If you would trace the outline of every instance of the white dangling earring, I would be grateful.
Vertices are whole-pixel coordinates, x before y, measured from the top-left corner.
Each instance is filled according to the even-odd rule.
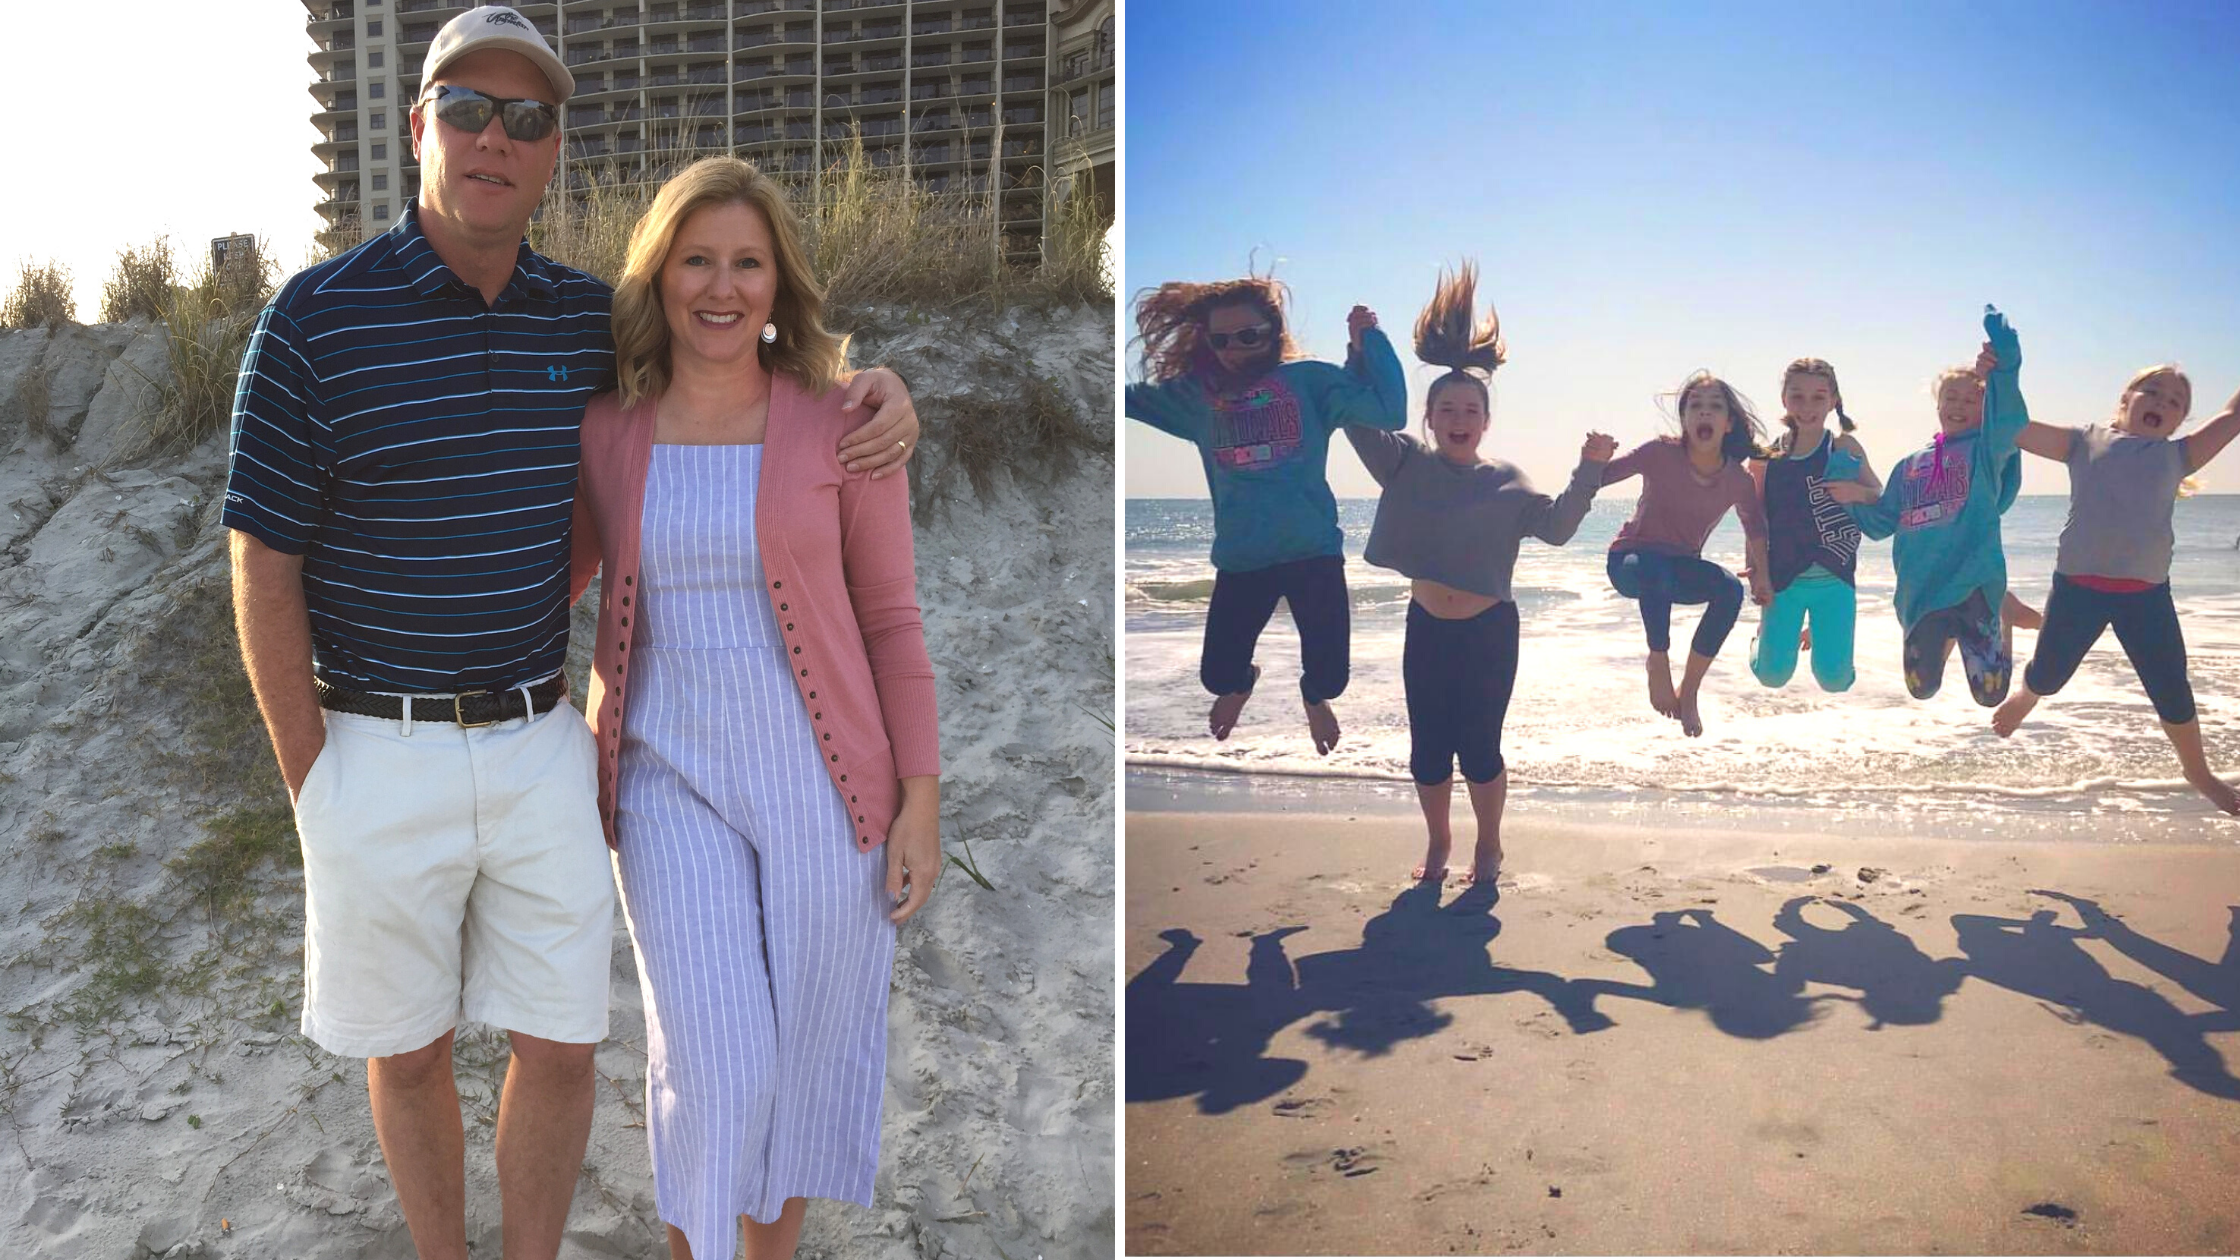
[[[761,341],[765,344],[774,344],[778,337],[778,333],[774,322],[766,322],[760,334]]]

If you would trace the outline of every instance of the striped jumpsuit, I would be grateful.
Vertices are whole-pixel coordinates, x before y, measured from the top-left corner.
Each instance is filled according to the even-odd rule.
[[[851,822],[822,766],[811,724],[791,677],[767,595],[753,524],[761,445],[653,445],[642,519],[641,619],[621,748],[617,796],[617,869],[640,970],[648,1033],[647,1122],[660,1216],[683,1231],[699,1260],[732,1257],[739,1213],[772,1222],[792,1195],[870,1202],[877,1161],[888,991],[896,932],[887,918],[883,851],[858,852]]]

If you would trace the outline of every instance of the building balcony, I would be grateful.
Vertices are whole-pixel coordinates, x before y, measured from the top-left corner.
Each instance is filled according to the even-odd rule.
[[[734,17],[739,18],[752,17],[770,13],[793,12],[815,12],[817,0],[740,0],[736,7]]]
[[[442,21],[446,21],[473,6],[454,0],[398,0],[395,11],[401,13],[430,13]]]
[[[321,141],[315,142],[312,151],[317,152],[324,149],[331,149],[337,145],[356,142],[359,137],[359,128],[353,123],[332,128]]]
[[[308,30],[316,33],[340,31],[353,22],[354,16],[353,6],[349,4],[325,4],[315,0],[309,0],[306,24]]]
[[[1076,52],[1062,58],[1053,80],[1053,86],[1062,86],[1116,69],[1116,61],[1110,49],[1099,52]]]

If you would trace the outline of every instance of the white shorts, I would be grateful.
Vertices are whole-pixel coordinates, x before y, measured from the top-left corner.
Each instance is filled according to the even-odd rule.
[[[355,1057],[383,1057],[426,1047],[464,1018],[559,1042],[596,1043],[606,1036],[614,901],[612,869],[596,803],[596,747],[582,715],[565,703],[535,718],[470,729],[447,723],[416,722],[407,736],[400,721],[325,711],[326,742],[305,778],[294,809],[304,855],[306,910],[304,1034],[331,1053]]]

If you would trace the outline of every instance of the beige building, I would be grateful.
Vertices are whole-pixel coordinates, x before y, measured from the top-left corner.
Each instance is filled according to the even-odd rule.
[[[998,195],[1001,229],[1013,254],[1032,256],[1043,232],[1050,171],[1088,172],[1109,213],[1114,122],[1112,0],[1068,5],[1062,0],[568,0],[513,5],[553,42],[578,82],[562,118],[569,185],[642,180],[662,157],[732,151],[768,169],[805,173],[826,168],[858,128],[873,163],[903,167],[928,190]],[[407,118],[429,43],[442,24],[475,5],[429,0],[305,0],[311,41],[320,196],[330,245],[388,228],[418,193]]]
[[[1052,0],[1051,24],[1054,53],[1048,113],[1054,152],[1051,206],[1076,193],[1095,198],[1099,218],[1109,224],[1116,205],[1117,39],[1116,0]]]

